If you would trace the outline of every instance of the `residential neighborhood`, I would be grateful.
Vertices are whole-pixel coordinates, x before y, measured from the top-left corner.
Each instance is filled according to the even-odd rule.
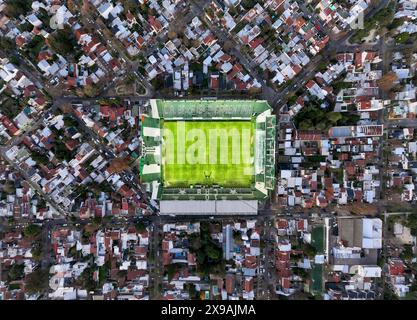
[[[413,0],[307,0],[66,0],[0,0],[0,300],[138,300],[185,301],[237,301],[248,306],[255,301],[321,300],[417,300],[417,40],[417,2]]]

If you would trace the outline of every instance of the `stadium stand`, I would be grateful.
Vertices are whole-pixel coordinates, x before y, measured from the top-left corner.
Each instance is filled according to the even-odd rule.
[[[256,214],[258,202],[267,199],[275,186],[275,152],[276,118],[267,102],[263,101],[229,100],[151,100],[152,111],[150,116],[142,116],[142,143],[140,165],[141,182],[147,183],[153,197],[160,201],[161,214]],[[253,123],[254,136],[252,144],[254,153],[253,176],[252,184],[245,187],[234,185],[234,188],[209,179],[201,184],[190,185],[188,181],[180,181],[171,187],[164,184],[164,161],[161,152],[164,141],[163,132],[164,120],[175,121],[235,121],[249,121]]]

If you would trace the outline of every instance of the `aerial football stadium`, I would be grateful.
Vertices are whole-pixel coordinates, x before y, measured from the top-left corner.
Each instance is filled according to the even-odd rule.
[[[142,147],[140,163],[141,182],[146,185],[154,200],[159,200],[160,214],[181,215],[251,215],[257,213],[259,201],[267,199],[275,186],[275,144],[276,118],[267,102],[263,101],[237,100],[159,100],[152,99],[150,103],[150,112],[142,117],[141,130]]]

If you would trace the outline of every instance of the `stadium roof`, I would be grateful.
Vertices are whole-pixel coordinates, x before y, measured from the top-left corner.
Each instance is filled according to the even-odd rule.
[[[256,215],[258,210],[258,200],[216,200],[212,201],[202,200],[177,200],[173,201],[169,200],[162,200],[160,203],[160,215],[167,215],[173,214],[178,215]]]
[[[199,117],[208,118],[222,117],[249,118],[254,114],[259,114],[271,108],[266,101],[250,100],[153,100],[152,105],[157,107],[158,110],[152,113],[157,114],[161,118],[169,119],[178,118],[194,118]]]

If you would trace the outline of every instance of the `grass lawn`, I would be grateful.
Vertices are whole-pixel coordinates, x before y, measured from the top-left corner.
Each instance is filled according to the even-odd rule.
[[[319,264],[315,264],[311,272],[312,272],[311,278],[312,276],[312,290],[314,295],[318,295],[322,293],[323,289],[323,266]]]
[[[212,185],[216,184],[226,187],[250,187],[254,179],[254,165],[253,161],[254,151],[254,137],[255,123],[250,121],[164,121],[164,136],[162,152],[163,163],[162,172],[165,187],[188,187],[192,184]]]
[[[319,226],[315,226],[312,231],[312,244],[316,249],[318,253],[318,254],[322,254],[324,251],[325,247],[324,238],[325,236],[324,231],[325,233],[324,226],[322,225],[317,225]]]

